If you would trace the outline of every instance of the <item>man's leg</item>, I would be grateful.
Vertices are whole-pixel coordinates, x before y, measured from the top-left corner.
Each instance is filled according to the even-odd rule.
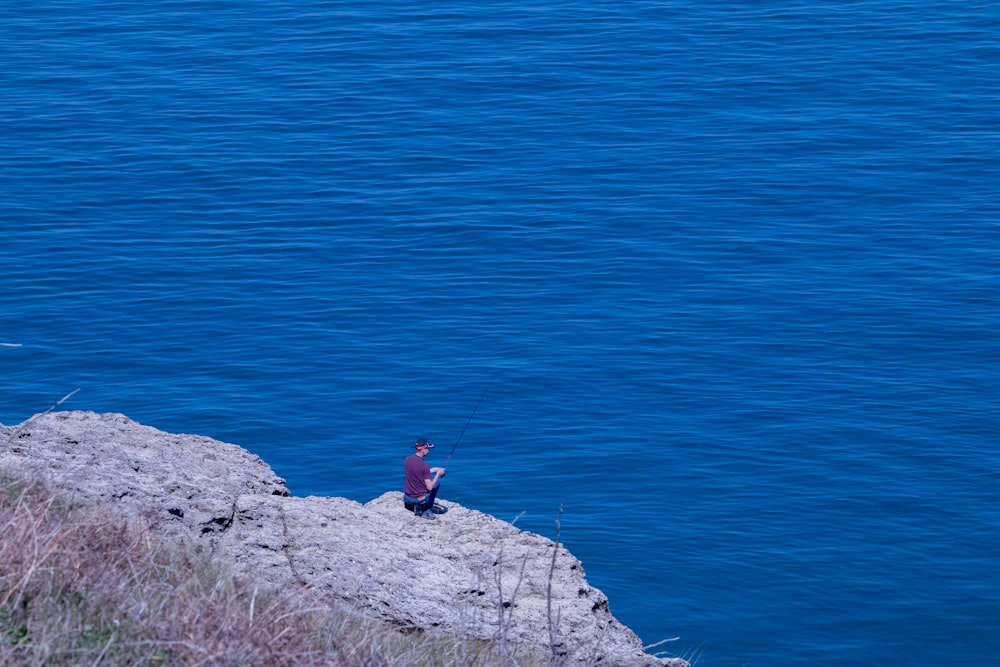
[[[429,511],[434,506],[434,502],[439,489],[441,484],[439,484],[434,486],[434,487],[427,496],[420,507],[421,513],[424,511]]]

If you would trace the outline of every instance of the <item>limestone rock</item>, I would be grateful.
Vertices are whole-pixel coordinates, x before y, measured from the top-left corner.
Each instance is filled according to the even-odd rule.
[[[441,500],[450,510],[435,520],[420,519],[404,509],[399,491],[389,491],[365,504],[338,497],[291,497],[283,481],[258,457],[237,446],[201,436],[169,434],[118,415],[77,412],[45,413],[19,426],[0,429],[0,469],[17,474],[41,473],[85,502],[106,502],[147,517],[155,528],[199,544],[233,565],[238,572],[278,586],[300,585],[325,598],[343,600],[398,625],[418,629],[440,629],[461,635],[505,641],[521,650],[544,656],[553,650],[580,665],[664,666],[677,667],[688,664],[681,659],[660,659],[644,653],[639,638],[611,615],[606,595],[587,583],[582,564],[562,546],[481,512]]]
[[[230,525],[236,499],[244,494],[289,496],[285,483],[259,457],[238,446],[195,435],[169,434],[133,421],[120,414],[99,414],[77,411],[49,413],[25,422],[6,438],[8,445],[0,450],[0,463],[4,469],[25,473],[40,472],[85,502],[120,501],[159,521],[174,532],[198,535],[213,535],[224,531]]]

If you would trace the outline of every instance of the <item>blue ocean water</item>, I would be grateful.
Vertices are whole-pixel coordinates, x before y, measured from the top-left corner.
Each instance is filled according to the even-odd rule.
[[[0,10],[0,422],[16,424],[79,388],[60,408],[119,412],[164,430],[204,434],[244,446],[270,463],[296,495],[335,495],[365,501],[401,485],[401,462],[417,436],[435,440],[438,465],[455,449],[441,495],[554,538],[556,531],[611,601],[612,612],[650,644],[704,666],[890,664],[993,665],[1000,654],[1000,405],[1000,196],[1000,12],[993,3],[835,2],[438,2],[110,2],[42,1]]]

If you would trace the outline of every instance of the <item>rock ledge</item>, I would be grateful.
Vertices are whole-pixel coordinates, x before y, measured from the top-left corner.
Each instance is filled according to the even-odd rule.
[[[483,639],[494,639],[503,626],[508,640],[544,656],[554,636],[556,650],[580,665],[686,667],[685,660],[659,658],[646,654],[638,637],[611,615],[606,595],[587,583],[582,564],[562,546],[486,514],[443,500],[450,512],[431,522],[404,511],[398,492],[391,491],[364,504],[337,497],[292,497],[283,481],[259,457],[238,446],[202,436],[166,433],[119,415],[76,411],[41,414],[15,427],[0,427],[0,469],[12,474],[40,474],[86,503],[110,503],[151,518],[153,529],[199,545],[232,564],[236,571],[276,586],[301,585],[326,598],[342,600],[401,626],[439,629]]]

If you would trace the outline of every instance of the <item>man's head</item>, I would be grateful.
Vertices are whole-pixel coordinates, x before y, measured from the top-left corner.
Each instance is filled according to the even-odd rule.
[[[424,456],[429,453],[430,450],[434,448],[434,444],[431,443],[426,440],[421,438],[416,441],[415,446],[416,454],[419,456]]]

